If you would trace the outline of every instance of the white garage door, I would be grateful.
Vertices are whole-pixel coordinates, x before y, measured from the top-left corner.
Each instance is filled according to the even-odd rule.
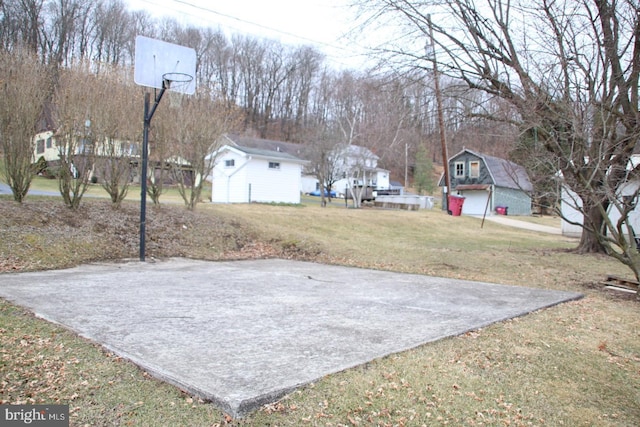
[[[486,206],[489,195],[489,192],[485,190],[479,190],[477,191],[463,191],[461,195],[466,198],[463,205],[462,215],[483,215],[485,211]],[[487,212],[488,215],[492,212]],[[488,207],[491,209],[491,206]]]

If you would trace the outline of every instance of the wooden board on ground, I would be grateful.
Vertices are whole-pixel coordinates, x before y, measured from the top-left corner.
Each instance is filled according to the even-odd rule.
[[[637,292],[640,287],[640,282],[630,279],[622,278],[617,276],[607,275],[605,280],[601,283],[606,286],[610,288],[620,288],[620,290],[632,291]]]

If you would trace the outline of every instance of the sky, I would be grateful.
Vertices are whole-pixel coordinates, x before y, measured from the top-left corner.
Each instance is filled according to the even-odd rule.
[[[127,0],[130,10],[144,10],[157,18],[167,16],[175,19],[182,24],[190,24],[200,27],[220,28],[228,34],[245,34],[277,40],[288,45],[314,45],[327,56],[327,61],[338,67],[360,67],[365,61],[358,46],[346,36],[354,28],[354,11],[347,7],[349,0]]]

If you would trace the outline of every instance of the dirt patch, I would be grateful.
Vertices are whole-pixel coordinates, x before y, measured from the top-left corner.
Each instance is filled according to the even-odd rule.
[[[34,270],[66,267],[84,262],[133,258],[139,257],[140,234],[140,209],[136,203],[125,204],[118,209],[114,209],[109,201],[99,200],[87,200],[76,211],[68,209],[57,199],[26,201],[23,205],[7,200],[0,200],[0,272]],[[189,257],[209,260],[263,258],[292,255],[276,243],[259,241],[249,227],[239,221],[218,217],[206,209],[191,211],[179,205],[148,208],[146,218],[146,257],[154,258],[177,257]]]

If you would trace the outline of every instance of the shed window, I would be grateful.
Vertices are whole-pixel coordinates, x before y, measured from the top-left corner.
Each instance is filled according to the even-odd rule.
[[[457,178],[461,178],[465,176],[465,166],[464,162],[456,162],[455,165],[455,177]]]
[[[235,167],[235,159],[227,159],[229,160],[225,160],[225,167],[227,168],[231,168]]]
[[[278,162],[269,162],[269,169],[280,169],[280,163]]]
[[[471,161],[470,164],[469,177],[472,178],[479,178],[480,176],[480,162],[478,161]]]

